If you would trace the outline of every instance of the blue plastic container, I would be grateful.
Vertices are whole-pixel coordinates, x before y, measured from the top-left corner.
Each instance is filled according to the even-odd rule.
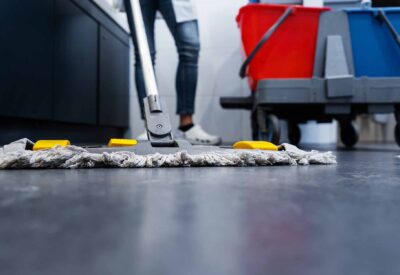
[[[346,10],[348,15],[352,42],[353,54],[356,77],[391,77],[400,76],[400,47],[395,38],[384,21],[378,17],[378,9],[370,8],[372,9],[350,9]],[[384,12],[391,23],[398,33],[400,33],[400,8],[386,8],[381,10]]]

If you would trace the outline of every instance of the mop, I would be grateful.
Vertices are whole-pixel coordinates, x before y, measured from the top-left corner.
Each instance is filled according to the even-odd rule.
[[[253,141],[243,141],[235,143],[233,147],[194,146],[187,141],[174,139],[170,120],[164,104],[160,99],[153,68],[139,0],[131,0],[132,14],[139,53],[142,65],[147,97],[144,98],[145,116],[145,127],[147,131],[148,140],[116,143],[118,147],[113,146],[111,141],[108,147],[80,147],[72,145],[67,141],[39,141],[34,143],[27,139],[19,140],[0,148],[0,169],[59,168],[150,168],[159,167],[250,166],[293,165],[326,164],[336,164],[336,158],[331,152],[303,151],[292,145],[288,144],[277,146],[267,142]]]
[[[87,149],[82,147],[68,145],[64,146],[58,146],[45,150],[32,150],[34,144],[25,138],[0,148],[0,169],[28,169],[37,168],[41,169],[48,168],[56,169],[89,168],[146,168],[169,167],[210,167],[237,166],[241,167],[254,166],[291,165],[291,166],[317,164],[336,164],[336,157],[332,152],[304,151],[290,144],[284,144],[273,150],[232,149],[215,147],[210,151],[206,151],[200,146],[192,146],[191,150],[176,150],[176,152],[164,153],[139,154],[128,148],[123,147],[119,148],[97,148],[98,153],[93,152],[92,148]],[[238,146],[242,146],[248,144],[254,144],[254,142],[237,142]]]

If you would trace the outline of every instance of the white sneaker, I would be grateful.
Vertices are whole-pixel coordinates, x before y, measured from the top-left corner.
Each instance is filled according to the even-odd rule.
[[[136,139],[136,140],[145,141],[143,140],[148,140],[147,131],[144,131],[144,132],[137,136]]]
[[[209,134],[203,130],[201,126],[199,125],[194,125],[192,128],[185,132],[178,130],[179,134],[180,135],[191,143],[195,145],[217,145],[221,144],[222,140],[220,137]]]

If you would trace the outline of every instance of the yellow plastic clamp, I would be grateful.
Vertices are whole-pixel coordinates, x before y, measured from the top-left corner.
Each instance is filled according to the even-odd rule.
[[[68,140],[40,140],[36,142],[33,147],[33,151],[43,150],[47,150],[52,148],[56,146],[67,147],[65,146],[71,145],[70,141]]]
[[[128,147],[137,145],[137,140],[131,139],[119,139],[113,138],[109,140],[108,147]]]
[[[238,149],[257,150],[261,150],[278,151],[282,149],[282,147],[281,146],[277,146],[274,144],[269,142],[263,141],[238,141],[240,142],[236,142],[233,146],[234,149]]]

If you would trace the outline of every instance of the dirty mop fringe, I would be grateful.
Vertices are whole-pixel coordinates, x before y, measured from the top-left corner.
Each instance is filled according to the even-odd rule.
[[[54,147],[53,149],[40,151],[20,150],[8,152],[0,148],[0,169],[30,169],[35,168],[39,169],[50,168],[68,169],[85,168],[145,168],[168,167],[182,167],[247,166],[298,165],[323,164],[336,164],[336,157],[332,152],[304,151],[292,145],[284,144],[286,151],[280,151],[238,150],[215,151],[196,154],[189,154],[185,151],[172,154],[160,154],[138,155],[132,152],[95,153],[91,153],[83,148],[75,146],[59,147]]]

